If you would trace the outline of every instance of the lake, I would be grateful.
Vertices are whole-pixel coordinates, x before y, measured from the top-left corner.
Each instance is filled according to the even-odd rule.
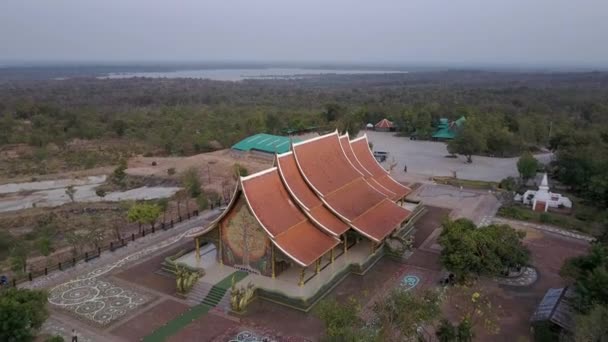
[[[293,68],[265,68],[261,69],[210,69],[180,70],[165,72],[155,72],[111,73],[106,76],[98,77],[104,79],[131,78],[136,77],[159,78],[183,78],[206,79],[225,81],[241,81],[247,79],[298,79],[323,75],[333,74],[342,75],[365,74],[378,74],[407,73],[407,71],[375,70],[359,70],[337,69],[315,69]]]

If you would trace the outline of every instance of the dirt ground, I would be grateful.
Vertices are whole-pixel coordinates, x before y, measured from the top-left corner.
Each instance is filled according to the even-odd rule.
[[[237,163],[246,168],[249,174],[264,170],[272,165],[272,160],[266,160],[248,155],[241,155],[233,154],[229,149],[225,149],[209,153],[200,154],[188,157],[145,157],[141,156],[133,158],[129,160],[127,173],[134,175],[167,177],[169,168],[175,169],[175,176],[188,169],[194,167],[198,170],[203,186],[207,190],[213,190],[220,194],[225,190],[227,181],[230,192],[233,188],[234,180],[231,176],[234,172],[234,165]],[[156,161],[155,167],[151,164]]]

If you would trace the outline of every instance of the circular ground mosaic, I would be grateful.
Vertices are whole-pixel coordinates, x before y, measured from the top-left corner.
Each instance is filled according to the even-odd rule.
[[[194,228],[183,233],[129,255],[115,262],[96,269],[75,279],[59,285],[50,290],[48,300],[51,304],[59,307],[85,319],[101,325],[106,325],[150,301],[152,297],[129,288],[124,287],[99,278],[113,270],[175,243],[179,241],[186,235],[198,229]]]
[[[408,291],[414,288],[420,283],[420,279],[418,276],[414,275],[405,275],[402,279],[401,283],[401,287],[405,289],[405,291]]]

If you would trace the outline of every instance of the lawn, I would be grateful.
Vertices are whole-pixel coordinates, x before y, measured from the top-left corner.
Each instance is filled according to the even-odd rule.
[[[573,212],[569,215],[560,213],[550,212],[543,213],[532,211],[531,208],[518,203],[507,204],[502,206],[498,211],[497,215],[502,217],[524,221],[556,226],[564,229],[577,231],[594,236],[598,236],[602,234],[604,229],[603,225],[608,215],[605,211],[580,203],[575,198]]]

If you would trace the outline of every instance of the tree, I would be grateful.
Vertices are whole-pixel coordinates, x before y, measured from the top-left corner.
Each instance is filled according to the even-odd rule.
[[[343,116],[338,122],[338,130],[343,134],[349,133],[350,137],[356,137],[360,130],[363,123],[360,113],[350,113]]]
[[[164,224],[166,220],[166,213],[169,206],[169,200],[166,198],[162,198],[157,201],[157,204],[162,212],[163,216],[162,221]]]
[[[65,189],[65,194],[70,198],[71,202],[75,202],[75,197],[74,199],[77,190],[75,188],[72,184]]]
[[[106,192],[104,189],[100,188],[96,189],[96,192],[95,192],[98,197],[103,198],[105,197],[107,193]]]
[[[522,242],[526,232],[516,230],[506,225],[492,225],[482,228],[477,228],[474,223],[466,219],[459,219],[454,221],[446,220],[442,225],[443,229],[439,238],[442,249],[440,259],[444,267],[453,272],[459,280],[465,280],[472,275],[479,275],[498,276],[510,268],[525,265],[529,260],[531,254]]]
[[[466,124],[455,138],[447,143],[447,147],[449,154],[460,154],[466,157],[468,163],[472,163],[472,155],[482,152],[485,148],[486,143],[483,134],[477,130]]]
[[[458,309],[458,324],[453,327],[457,338],[451,341],[468,342],[473,340],[475,328],[482,329],[491,334],[495,334],[499,332],[499,327],[498,323],[502,308],[493,304],[490,295],[485,294],[479,290],[477,285],[473,283],[468,286],[462,285],[457,285],[449,287],[445,295],[447,299],[447,305]]]
[[[36,240],[36,246],[38,250],[42,255],[47,256],[53,251],[52,244],[52,242],[49,237],[43,236]]]
[[[15,244],[11,250],[10,255],[10,259],[11,269],[15,272],[23,272],[27,265],[27,256],[28,252],[26,248],[23,243],[20,242]]]
[[[574,287],[578,296],[579,306],[584,314],[595,304],[608,305],[608,246],[600,243],[595,243],[591,248],[589,254],[572,258],[566,261],[562,267],[560,274],[564,277],[574,279]]]
[[[338,120],[343,116],[346,111],[343,107],[335,103],[325,104],[325,109],[323,113],[324,120],[328,123],[333,122]]]
[[[416,336],[417,329],[421,324],[435,320],[440,315],[440,300],[438,294],[433,291],[427,291],[415,294],[400,287],[395,289],[385,298],[375,303],[373,308],[379,327],[379,336],[381,340],[388,341],[396,340],[400,341],[409,339]]]
[[[457,336],[457,330],[454,326],[450,321],[446,319],[442,319],[439,326],[436,330],[436,336],[440,342],[454,342],[458,341]]]
[[[196,200],[199,210],[204,210],[208,209],[209,205],[209,201],[206,194],[205,193],[201,193],[196,199]]]
[[[191,198],[197,198],[201,193],[201,184],[198,172],[196,168],[192,167],[184,171],[181,176],[181,182],[183,187],[184,187]]]
[[[126,176],[127,163],[126,159],[121,159],[118,166],[116,168],[113,172],[112,179],[113,182],[117,184],[122,185]]]
[[[234,174],[236,179],[238,179],[240,177],[246,177],[249,173],[247,169],[245,167],[238,163],[235,163],[234,166]]]
[[[352,340],[352,338],[358,334],[356,332],[362,323],[359,317],[361,307],[357,300],[351,297],[345,303],[340,303],[334,299],[328,299],[320,302],[315,309],[315,314],[325,325],[325,332],[328,337],[338,340]]]
[[[0,341],[33,341],[37,331],[48,317],[47,304],[47,295],[44,291],[10,288],[2,291],[0,297],[0,328]]]
[[[517,163],[518,171],[522,180],[525,185],[529,179],[533,178],[536,174],[538,167],[539,163],[537,159],[528,151],[527,151],[522,154]]]
[[[130,222],[138,222],[140,229],[141,234],[141,224],[150,224],[151,228],[153,228],[161,212],[161,208],[156,204],[142,203],[137,203],[132,206],[127,213],[127,217]]]
[[[604,304],[605,305],[594,305],[587,314],[580,314],[576,316],[576,320],[574,336],[574,341],[578,342],[599,341],[608,341],[608,306]]]

